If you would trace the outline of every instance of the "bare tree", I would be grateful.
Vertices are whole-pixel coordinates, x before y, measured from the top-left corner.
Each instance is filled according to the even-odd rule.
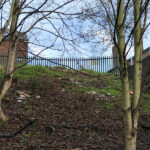
[[[16,51],[18,42],[21,36],[28,33],[36,33],[32,30],[46,31],[45,32],[49,33],[49,41],[47,46],[43,44],[44,50],[48,48],[55,49],[55,45],[57,40],[62,43],[64,49],[66,49],[66,43],[71,46],[71,47],[76,48],[76,43],[74,38],[72,34],[73,30],[69,28],[70,24],[66,24],[68,20],[71,20],[72,16],[75,16],[81,13],[76,13],[72,12],[70,8],[72,8],[74,4],[73,3],[77,3],[80,1],[70,0],[64,0],[57,3],[57,2],[47,0],[41,1],[32,0],[13,0],[9,3],[11,8],[9,18],[5,25],[1,31],[1,37],[9,25],[10,22],[10,34],[6,36],[9,37],[9,47],[7,63],[5,73],[4,79],[0,85],[0,118],[4,120],[7,120],[8,118],[4,113],[2,110],[2,106],[1,106],[3,98],[11,86],[14,71],[16,70],[15,66],[16,58]],[[31,43],[36,45],[40,45],[40,42],[35,40],[32,42],[31,40]],[[69,31],[69,37],[65,32],[65,31]],[[5,38],[7,37],[3,37],[2,42]],[[58,46],[56,49],[59,50]],[[59,22],[56,21],[59,20]],[[37,39],[39,38],[38,36]]]
[[[14,7],[14,0],[12,0],[11,6],[9,14],[9,17],[7,18],[5,18],[5,21],[4,26],[2,23],[3,17],[1,12],[1,24],[0,37],[0,44],[2,42],[3,36],[9,25],[11,21],[13,13]],[[5,0],[1,0],[0,3],[0,9],[2,13],[3,6],[8,2]]]
[[[142,62],[143,40],[143,36],[148,26],[147,22],[148,10],[149,0],[116,0],[118,1],[112,0],[107,0],[105,1],[101,0],[97,0],[97,3],[90,8],[87,8],[88,12],[84,17],[89,19],[96,24],[96,31],[101,31],[105,32],[109,34],[110,40],[115,45],[117,49],[119,54],[120,64],[120,71],[122,84],[123,94],[123,106],[122,104],[124,123],[124,134],[125,150],[136,150],[137,127],[138,123],[139,113],[139,106],[141,91],[141,84]],[[134,66],[134,78],[133,89],[134,95],[132,100],[129,94],[129,80],[128,76],[127,55],[129,52],[132,45],[132,42],[134,42],[134,51],[135,55]]]

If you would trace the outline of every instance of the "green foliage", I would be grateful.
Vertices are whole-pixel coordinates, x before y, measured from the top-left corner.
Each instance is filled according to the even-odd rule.
[[[32,136],[32,134],[30,133],[26,133],[28,134],[24,134],[24,137],[28,138]]]
[[[28,141],[28,139],[24,139],[20,140],[20,143],[27,143]]]
[[[27,105],[27,101],[25,99],[22,103],[23,105]]]

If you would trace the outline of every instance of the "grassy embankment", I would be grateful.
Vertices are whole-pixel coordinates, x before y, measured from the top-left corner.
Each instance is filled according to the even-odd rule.
[[[44,89],[42,90],[49,88],[51,84],[55,84],[55,79],[63,80],[67,80],[68,82],[64,86],[64,90],[66,90],[73,93],[81,93],[85,94],[89,93],[98,94],[102,94],[105,96],[110,96],[117,100],[112,102],[106,101],[104,105],[104,106],[109,109],[113,108],[114,103],[115,101],[115,105],[117,104],[121,105],[122,93],[122,89],[120,79],[111,74],[105,73],[98,73],[91,70],[85,70],[83,69],[79,71],[86,73],[84,74],[88,74],[87,76],[76,72],[71,70],[69,70],[59,67],[52,68],[48,68],[40,66],[26,66],[24,67],[19,69],[15,71],[13,81],[16,85],[16,86],[20,86],[27,85],[28,90],[33,90],[38,92],[39,90]],[[149,98],[150,100],[150,94],[144,92],[142,97],[140,111],[145,114],[150,113],[150,103]],[[3,78],[4,70],[3,66],[2,68],[1,66],[0,76],[0,80]],[[132,91],[132,86],[131,89]]]

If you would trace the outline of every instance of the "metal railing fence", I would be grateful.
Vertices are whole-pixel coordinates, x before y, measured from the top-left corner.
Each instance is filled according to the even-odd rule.
[[[21,57],[16,57],[16,64],[22,64],[26,63],[28,65],[37,66],[35,65],[41,66],[54,67],[58,66],[62,66],[75,69],[78,70],[83,68],[85,69],[92,70],[98,72],[111,72],[116,75],[118,74],[119,70],[119,62],[117,57],[111,57],[107,56],[103,57],[99,57],[83,58],[44,58],[37,56],[28,56],[27,58]],[[0,55],[0,64],[2,65],[6,65],[8,56],[1,54]]]

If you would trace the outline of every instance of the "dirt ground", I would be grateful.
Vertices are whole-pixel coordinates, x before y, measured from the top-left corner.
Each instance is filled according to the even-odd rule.
[[[109,96],[100,95],[94,94],[77,93],[68,91],[63,87],[70,81],[66,79],[68,78],[61,79],[57,77],[53,81],[48,88],[46,86],[42,86],[35,89],[30,87],[30,82],[24,82],[23,86],[14,81],[12,86],[8,94],[3,102],[3,108],[10,119],[6,122],[0,121],[0,135],[9,135],[14,133],[24,126],[29,123],[32,118],[36,119],[35,122],[25,129],[22,132],[11,138],[0,138],[0,150],[69,150],[79,148],[78,150],[123,150],[123,141],[122,136],[123,132],[122,117],[122,111],[117,102],[116,104],[116,98]],[[143,129],[139,126],[138,131],[137,150],[150,150],[150,130]],[[18,102],[17,99],[16,92],[18,89],[32,96],[22,102]],[[45,85],[47,81],[44,77],[38,80],[44,85]],[[115,105],[113,108],[105,103],[111,102]],[[142,117],[150,121],[150,117],[146,115]],[[99,81],[99,85],[105,83]],[[38,94],[40,97],[36,98]]]

